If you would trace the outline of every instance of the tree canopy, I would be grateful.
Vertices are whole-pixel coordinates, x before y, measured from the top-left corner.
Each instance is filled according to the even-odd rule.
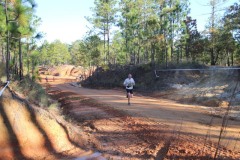
[[[15,75],[22,79],[24,73],[29,75],[33,73],[33,66],[40,65],[53,65],[70,64],[79,65],[87,67],[92,66],[99,66],[108,64],[133,65],[146,64],[150,63],[154,67],[159,65],[167,67],[169,63],[199,63],[209,65],[216,65],[229,66],[238,65],[240,61],[240,4],[234,3],[225,10],[225,14],[221,17],[217,15],[219,3],[224,3],[224,0],[211,0],[208,5],[213,9],[209,17],[209,22],[206,26],[205,30],[200,32],[198,29],[198,19],[189,16],[190,10],[190,0],[161,0],[157,1],[153,0],[96,0],[92,9],[92,16],[86,18],[93,25],[83,38],[76,41],[70,44],[66,44],[56,40],[50,43],[46,41],[40,46],[36,45],[37,39],[42,36],[35,32],[41,21],[34,13],[36,5],[33,0],[5,0],[0,2],[0,45],[2,61],[6,63],[6,68],[7,78],[9,79]]]

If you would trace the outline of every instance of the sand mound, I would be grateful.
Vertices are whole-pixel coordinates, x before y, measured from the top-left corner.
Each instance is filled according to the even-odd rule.
[[[62,66],[54,67],[49,69],[48,71],[51,75],[58,76],[71,76],[71,71],[73,70],[74,66],[70,65],[64,65]]]
[[[95,71],[96,67],[86,68],[85,68],[81,66],[76,67],[72,65],[63,65],[61,66],[51,67],[47,69],[45,67],[45,71],[42,67],[40,68],[39,69],[40,73],[42,74],[46,74],[54,76],[69,77],[78,77],[82,76],[86,78],[87,77],[88,77]]]
[[[78,66],[79,67],[74,67],[71,72],[71,76],[76,76],[76,77],[80,75],[87,75],[88,74],[88,70],[84,69],[84,67]]]

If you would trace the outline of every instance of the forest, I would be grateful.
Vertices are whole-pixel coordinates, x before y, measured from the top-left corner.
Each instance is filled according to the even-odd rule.
[[[203,32],[198,31],[198,20],[191,16],[190,0],[136,0],[132,1],[128,0],[95,0],[92,10],[92,16],[86,18],[91,25],[84,37],[70,44],[63,43],[59,40],[50,43],[46,41],[39,45],[39,40],[45,36],[37,29],[41,23],[41,18],[36,15],[37,4],[32,0],[0,0],[0,47],[1,59],[6,65],[6,69],[7,79],[14,77],[22,79],[24,75],[32,75],[33,78],[37,71],[37,66],[42,65],[54,66],[64,64],[70,64],[87,67],[92,66],[119,65],[133,65],[150,64],[154,67],[163,66],[167,68],[169,64],[196,63],[207,65],[234,66],[238,65],[240,61],[240,3],[235,3],[223,9],[218,6],[226,1],[223,0],[210,0],[208,4],[211,8],[211,12],[209,15],[209,20]],[[224,12],[223,16],[219,16],[219,11]]]

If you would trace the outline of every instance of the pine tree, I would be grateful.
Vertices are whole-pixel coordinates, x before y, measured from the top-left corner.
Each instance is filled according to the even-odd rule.
[[[105,63],[109,63],[110,51],[110,44],[111,30],[116,20],[116,11],[117,13],[116,4],[116,0],[95,0],[94,2],[95,6],[93,9],[93,16],[87,18],[89,22],[93,24],[94,30],[96,33],[97,34],[102,35],[104,40],[104,47]]]
[[[10,78],[10,58],[11,60],[10,49],[11,41],[16,40],[14,41],[18,40],[19,50],[19,61],[20,75],[20,79],[22,79],[23,72],[22,61],[22,50],[21,45],[22,47],[21,41],[22,35],[25,29],[29,27],[30,20],[33,15],[32,10],[35,6],[35,4],[33,0],[28,0],[24,1],[20,0],[6,0],[0,4],[4,7],[4,11],[6,28],[6,71],[8,81]]]

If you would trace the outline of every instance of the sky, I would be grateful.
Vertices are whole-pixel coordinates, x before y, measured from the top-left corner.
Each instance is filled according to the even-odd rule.
[[[69,44],[77,40],[82,39],[86,32],[87,32],[90,25],[84,17],[92,15],[91,9],[89,9],[94,7],[94,0],[36,0],[37,6],[36,15],[41,18],[42,22],[39,28],[39,32],[43,32],[45,34],[43,40],[48,40],[46,41],[52,42],[57,39],[65,43]],[[209,4],[209,0],[190,0],[190,5],[191,11],[190,15],[193,19],[197,19],[197,24],[199,32],[200,31],[204,30],[211,12],[211,8],[206,4]],[[220,9],[230,5],[235,2],[239,2],[240,0],[228,0],[226,4],[219,6]],[[220,15],[224,13],[219,12]]]

